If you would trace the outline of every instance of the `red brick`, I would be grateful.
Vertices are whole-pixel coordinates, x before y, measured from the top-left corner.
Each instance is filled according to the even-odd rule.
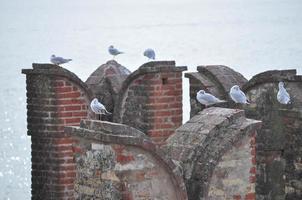
[[[59,117],[63,117],[61,118],[68,117],[72,117],[72,112],[61,112],[56,114],[58,118]]]
[[[255,165],[256,165],[256,157],[254,155],[252,158],[252,164]]]
[[[256,198],[256,197],[255,193],[249,193],[245,196],[245,200],[255,200]]]
[[[83,111],[85,112],[74,112],[73,111],[72,116],[79,117],[86,117],[87,116],[87,112]]]
[[[75,140],[69,137],[68,138],[64,138],[56,139],[53,141],[55,145],[56,144],[72,144],[74,141]]]
[[[158,103],[168,103],[176,101],[175,100],[175,98],[173,97],[159,97],[155,99],[155,102]]]
[[[117,162],[122,163],[120,164],[125,164],[130,162],[134,160],[134,157],[131,155],[117,155],[117,159],[116,157]]]
[[[60,87],[64,86],[64,82],[62,81],[56,81],[54,82],[53,83],[53,87]]]
[[[55,92],[58,93],[62,93],[71,92],[72,91],[72,87],[57,87],[56,89],[55,87]]]
[[[67,86],[71,86],[73,84],[68,81],[65,81],[65,85]]]
[[[252,174],[256,174],[256,167],[252,167],[250,170],[251,175]]]
[[[68,111],[81,110],[81,107],[83,106],[79,105],[76,105],[72,106],[65,106],[65,110]]]
[[[172,112],[170,111],[158,111],[156,114],[156,116],[171,116],[172,114]]]
[[[145,179],[145,172],[141,171],[139,171],[135,173],[135,177],[136,181],[144,181]]]
[[[57,98],[59,99],[68,98],[77,98],[81,96],[81,93],[79,92],[71,92],[67,93],[61,93],[57,94]]]
[[[241,195],[233,195],[233,199],[236,200],[241,200]]]
[[[256,149],[254,148],[252,148],[251,153],[251,155],[255,156],[256,154]]]
[[[57,100],[57,104],[60,105],[64,105],[79,104],[83,104],[85,103],[84,100],[80,99],[66,99],[68,100],[64,99],[59,99],[61,100]]]
[[[73,145],[72,149],[74,153],[83,153],[84,152],[82,148],[74,146]]]
[[[76,123],[74,124],[80,123],[81,119],[82,118],[71,118],[69,119],[65,119],[65,123],[67,124]]]
[[[162,95],[169,96],[177,96],[182,95],[182,90],[172,90],[164,92],[164,94]]]
[[[250,176],[249,179],[250,184],[251,183],[255,183],[256,181],[256,176]]]

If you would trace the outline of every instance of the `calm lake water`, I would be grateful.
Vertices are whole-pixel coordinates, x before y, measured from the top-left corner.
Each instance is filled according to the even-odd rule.
[[[155,49],[158,60],[176,60],[177,65],[186,65],[190,71],[195,71],[197,65],[216,64],[223,64],[231,67],[240,72],[248,78],[255,74],[266,70],[295,68],[302,73],[302,0],[255,0],[251,1],[235,0],[163,0],[159,1],[131,0],[112,0],[108,1],[102,0],[0,0],[0,65],[1,69],[0,76],[0,120],[0,199],[30,199],[30,171],[31,167],[30,146],[30,139],[26,134],[26,99],[25,76],[21,74],[21,68],[30,68],[33,62],[47,63],[51,54],[74,58],[72,62],[64,67],[74,72],[84,81],[98,66],[112,58],[107,52],[107,47],[112,44],[127,53],[117,57],[117,61],[132,71],[136,69],[147,60],[142,55],[143,50],[149,47]],[[189,118],[188,81],[184,80],[184,122]]]

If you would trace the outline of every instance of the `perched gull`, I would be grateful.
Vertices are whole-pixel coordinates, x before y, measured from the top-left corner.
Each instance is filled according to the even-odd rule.
[[[91,103],[90,106],[92,111],[96,114],[104,115],[111,114],[113,113],[108,112],[103,104],[100,103],[97,98],[94,98]]]
[[[284,82],[279,82],[278,87],[279,85],[279,90],[277,94],[277,100],[282,104],[287,104],[291,103],[290,100],[290,96],[284,87]]]
[[[123,52],[122,52],[115,48],[113,47],[115,46],[111,45],[108,47],[108,51],[112,56],[113,54],[113,58],[117,55],[125,53]]]
[[[199,102],[207,107],[207,106],[218,103],[224,102],[225,101],[221,100],[209,93],[207,93],[203,90],[201,90],[197,92],[196,97],[196,98],[198,101]]]
[[[249,104],[249,103],[245,94],[241,91],[239,86],[238,85],[234,85],[230,90],[230,93],[229,94],[232,100],[236,103],[245,104]]]
[[[69,63],[67,62],[72,61],[72,59],[66,59],[62,57],[58,57],[54,55],[52,55],[50,59],[51,63],[52,63],[56,65],[64,64],[65,63]]]
[[[145,50],[143,54],[145,56],[149,59],[151,59],[155,60],[155,51],[153,49],[149,48]]]

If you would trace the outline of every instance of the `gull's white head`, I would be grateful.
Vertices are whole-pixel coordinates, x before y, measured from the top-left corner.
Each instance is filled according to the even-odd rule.
[[[279,82],[278,87],[279,85],[279,89],[282,88],[284,88],[284,82]]]
[[[237,91],[241,90],[239,89],[241,88],[237,85],[235,85],[231,88]]]
[[[95,98],[91,101],[94,102],[98,102],[98,100],[99,99]]]
[[[199,92],[198,90],[198,94],[205,94],[205,91],[204,90],[200,90]]]

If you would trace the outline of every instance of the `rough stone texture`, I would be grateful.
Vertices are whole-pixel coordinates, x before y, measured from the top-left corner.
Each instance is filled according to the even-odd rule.
[[[204,106],[199,103],[196,99],[196,93],[200,90],[204,90],[216,96],[221,99],[229,101],[230,99],[228,94],[230,89],[233,85],[237,85],[241,86],[248,81],[239,73],[226,66],[220,65],[208,65],[206,66],[198,66],[197,68],[198,72],[185,73],[185,77],[189,78],[190,86],[190,101],[191,109],[190,116],[192,117],[205,108]],[[230,101],[229,103],[224,103],[219,106],[227,107],[234,107],[229,105]]]
[[[302,76],[296,76],[296,70],[274,70],[265,72],[254,76],[243,88],[252,104],[246,108],[247,116],[264,121],[258,138],[257,155],[257,182],[256,187],[257,199],[286,199],[291,200],[302,199],[302,191],[301,184],[302,174],[301,161],[302,153],[301,149],[302,139],[301,135],[302,131]],[[277,101],[278,81],[284,81],[286,88],[292,99],[292,104],[288,105],[282,105]]]
[[[47,64],[33,64],[33,69],[25,69],[21,71],[26,75],[27,90],[28,128],[28,133],[31,137],[32,145],[32,199],[62,199],[74,197],[73,186],[73,182],[75,178],[75,164],[73,158],[71,145],[74,141],[63,132],[64,126],[69,125],[79,125],[81,119],[87,118],[89,114],[87,106],[91,94],[85,84],[74,74],[58,66]]]
[[[255,76],[249,81],[243,85],[238,81],[237,85],[241,85],[243,90],[251,101],[250,105],[242,107],[246,112],[247,117],[263,121],[263,125],[257,137],[257,168],[256,189],[257,199],[302,199],[301,178],[302,173],[301,168],[301,147],[302,142],[301,138],[302,126],[302,77],[296,75],[296,70],[274,70],[261,73]],[[204,89],[208,85],[208,91],[221,98],[223,93],[216,88],[221,87],[221,84],[212,82],[212,78],[205,75],[198,70],[200,72],[188,73],[186,75],[190,80],[191,116],[200,110],[195,99],[196,92],[200,89]],[[281,105],[276,98],[279,81],[284,81],[287,89],[292,98],[292,104],[288,105]],[[216,70],[213,77],[222,77],[220,71]],[[228,103],[221,106],[234,107],[233,103]],[[226,85],[226,81],[220,81]]]
[[[160,145],[164,143],[165,139],[169,136],[174,133],[175,129],[179,127],[182,123],[182,71],[186,70],[186,67],[176,67],[174,61],[158,61],[146,63],[136,71],[127,77],[127,78],[123,83],[118,101],[114,111],[114,122],[126,124],[142,131],[151,137],[153,141]]]
[[[111,60],[97,68],[89,77],[86,81],[86,83],[93,92],[96,97],[104,104],[109,112],[113,112],[118,96],[118,94],[123,82],[131,72],[126,68],[115,61],[115,60]],[[112,115],[103,115],[101,120],[112,121]]]
[[[75,191],[77,199],[96,199],[109,200],[114,199],[133,200],[156,199],[168,200],[187,199],[185,187],[179,167],[166,157],[162,151],[156,148],[155,144],[143,133],[136,129],[121,124],[99,121],[83,120],[80,127],[66,127],[65,132],[75,138],[76,142],[73,147],[76,163],[76,172]]]
[[[256,130],[260,128],[260,121],[251,120],[244,117],[244,111],[222,108],[213,107],[204,110],[196,115],[184,125],[177,129],[175,134],[169,137],[166,144],[162,148],[172,159],[178,162],[182,167],[186,184],[189,199],[195,200],[202,199],[220,199],[226,197],[225,199],[232,199],[233,195],[254,196],[254,183],[248,179],[255,174],[251,175],[250,170],[255,168],[254,163],[255,157],[253,151],[255,151],[254,146],[248,146],[255,138]],[[223,176],[226,185],[222,186],[215,185],[215,180],[217,183],[217,176]],[[229,163],[236,162],[243,164],[244,160],[248,160],[250,162],[243,165],[228,165]],[[232,184],[236,185],[237,192],[232,191]],[[224,193],[216,193],[218,189],[216,187],[220,188]],[[235,161],[239,158],[245,157],[243,161]],[[241,178],[240,187],[238,183],[234,182]],[[250,151],[249,155],[246,151]],[[240,176],[244,173],[244,177]],[[218,173],[223,172],[223,174]]]
[[[215,168],[210,183],[209,187],[208,200],[243,199],[255,199],[256,164],[255,147],[255,137],[245,137],[229,151],[222,156],[221,160]]]

